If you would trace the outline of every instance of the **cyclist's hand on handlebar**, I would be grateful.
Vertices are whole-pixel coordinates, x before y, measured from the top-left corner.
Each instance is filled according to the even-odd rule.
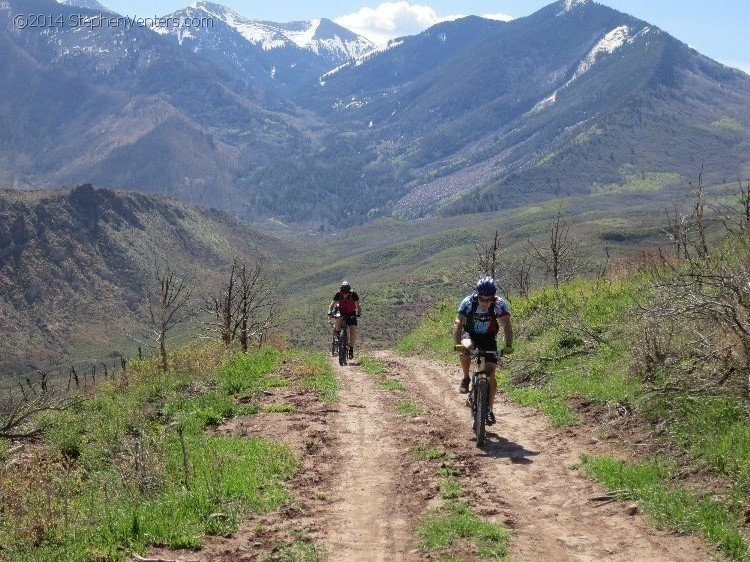
[[[514,350],[512,346],[505,346],[502,351],[503,353],[503,355],[508,355],[512,354]]]
[[[361,313],[357,313],[356,315],[357,317],[361,317]]]

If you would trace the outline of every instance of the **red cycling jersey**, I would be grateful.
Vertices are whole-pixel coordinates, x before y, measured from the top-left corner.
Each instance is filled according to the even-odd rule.
[[[332,300],[338,304],[338,308],[341,314],[352,314],[356,313],[356,303],[359,299],[357,293],[353,291],[348,293],[343,293],[339,291],[334,296]]]

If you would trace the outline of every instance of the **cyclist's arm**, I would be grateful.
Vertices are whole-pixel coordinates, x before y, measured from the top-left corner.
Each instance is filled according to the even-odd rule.
[[[338,302],[334,300],[333,299],[329,305],[328,315],[332,314],[333,310],[337,303]]]
[[[357,315],[361,315],[361,308],[360,301],[358,300],[354,302],[356,302],[356,313]]]
[[[503,329],[505,345],[505,347],[512,348],[513,342],[513,334],[512,327],[510,319],[510,315],[506,315],[500,316],[498,320]]]
[[[453,334],[454,344],[457,345],[461,343],[461,338],[463,331],[463,327],[466,321],[467,317],[459,313],[456,318],[454,322]]]

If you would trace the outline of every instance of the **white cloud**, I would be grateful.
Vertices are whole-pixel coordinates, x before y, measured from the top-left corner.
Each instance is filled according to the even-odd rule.
[[[383,2],[375,8],[363,7],[357,12],[344,15],[335,19],[337,23],[357,33],[366,37],[377,44],[383,44],[390,39],[401,36],[416,34],[440,22],[454,20],[465,16],[461,14],[455,15],[439,16],[431,6],[415,4],[403,0],[396,2]],[[506,21],[513,18],[503,14],[489,14],[481,17]]]
[[[514,19],[514,17],[507,14],[501,13],[497,13],[495,14],[483,14],[481,17],[488,19],[496,20],[501,21],[510,21]]]

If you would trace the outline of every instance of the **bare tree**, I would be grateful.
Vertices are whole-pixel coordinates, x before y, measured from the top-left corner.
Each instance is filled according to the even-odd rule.
[[[234,258],[230,267],[229,275],[225,286],[218,294],[204,299],[208,309],[216,319],[210,325],[212,330],[219,330],[224,345],[230,345],[238,339],[244,352],[248,350],[251,339],[256,338],[260,343],[271,326],[275,311],[276,303],[273,298],[273,286],[266,273],[266,265],[263,259],[259,258],[250,266],[238,258]]]
[[[258,259],[252,267],[248,268],[246,264],[242,265],[240,272],[240,294],[237,326],[243,351],[247,352],[250,339],[254,337],[261,343],[267,334],[272,325],[272,321],[275,315],[276,303],[273,298],[273,284],[265,273],[265,265],[263,259]]]
[[[684,214],[676,204],[673,210],[665,210],[667,221],[667,227],[663,229],[665,234],[672,244],[674,248],[676,258],[681,258],[690,259],[688,240],[691,225],[690,218]]]
[[[204,298],[207,310],[211,313],[215,320],[208,323],[212,330],[219,330],[221,341],[227,346],[231,345],[233,339],[234,325],[234,320],[237,296],[236,286],[237,282],[237,270],[239,266],[239,260],[235,257],[232,261],[228,277],[226,284],[218,294],[212,295]]]
[[[477,274],[485,274],[497,279],[499,272],[499,267],[500,255],[502,251],[500,248],[500,239],[499,230],[496,230],[491,241],[483,240],[475,244],[477,259]]]
[[[683,268],[673,271],[663,279],[655,283],[659,296],[651,305],[647,312],[648,316],[666,324],[665,319],[677,319],[684,324],[685,340],[691,339],[684,351],[673,351],[672,377],[707,377],[707,386],[728,385],[738,389],[746,396],[750,396],[750,289],[750,263],[747,258],[750,253],[750,241],[746,235],[725,242],[723,253],[717,253],[705,259],[694,259]],[[742,255],[744,259],[737,259],[736,255]]]
[[[750,180],[745,187],[742,185],[742,181],[738,180],[739,193],[738,191],[735,205],[719,204],[713,207],[722,218],[722,222],[726,230],[733,234],[745,233],[750,232]]]
[[[509,285],[516,291],[519,296],[525,298],[529,296],[531,291],[531,276],[532,260],[527,256],[523,256],[521,262],[510,266],[509,269]]]
[[[148,309],[153,329],[152,338],[159,346],[160,362],[162,371],[167,371],[167,362],[166,339],[168,334],[174,327],[188,319],[191,313],[188,306],[193,292],[193,285],[184,278],[180,277],[168,266],[161,268],[157,266],[155,270],[155,276],[158,286],[158,295],[147,294]]]
[[[35,419],[44,412],[65,410],[80,402],[83,398],[69,393],[55,394],[44,376],[45,384],[35,384],[27,379],[27,389],[20,385],[21,393],[17,394],[9,391],[7,398],[0,403],[0,438],[18,440],[24,440],[31,439],[43,432]]]
[[[695,190],[695,195],[694,220],[697,232],[697,240],[695,244],[699,257],[704,258],[708,257],[708,247],[706,239],[706,234],[704,221],[703,217],[705,204],[705,198],[703,178],[703,167],[699,173],[697,186],[693,185],[690,181],[689,185]]]
[[[558,207],[555,218],[550,221],[548,228],[548,244],[546,248],[538,246],[528,238],[526,250],[528,255],[534,260],[540,263],[544,269],[546,274],[552,277],[556,290],[560,283],[573,277],[580,263],[576,241],[570,237],[570,231],[571,223],[562,218],[562,210]]]

